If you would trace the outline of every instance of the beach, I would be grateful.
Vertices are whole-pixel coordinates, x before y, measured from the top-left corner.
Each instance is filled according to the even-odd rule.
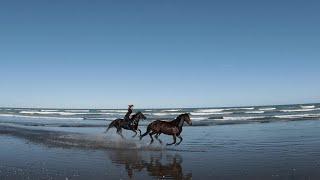
[[[320,180],[320,86],[319,82],[320,72],[320,1],[147,1],[118,1],[88,0],[66,1],[12,0],[0,2],[0,82],[1,86],[0,101],[0,180],[146,180],[150,179],[199,180]]]
[[[230,125],[208,126],[185,126],[182,135],[184,139],[181,145],[168,147],[155,143],[149,147],[149,137],[144,138],[141,142],[138,138],[131,139],[132,132],[124,132],[125,137],[124,141],[112,130],[107,134],[103,133],[104,128],[83,127],[81,131],[76,131],[69,127],[62,131],[54,128],[33,127],[29,128],[15,126],[1,125],[0,130],[1,147],[0,154],[0,179],[87,179],[91,178],[98,179],[320,179],[320,136],[319,132],[320,126],[320,120],[305,120],[303,121],[293,121],[266,123],[257,123]],[[172,138],[161,135],[161,139],[166,142],[171,142]],[[143,133],[146,127],[142,127]]]

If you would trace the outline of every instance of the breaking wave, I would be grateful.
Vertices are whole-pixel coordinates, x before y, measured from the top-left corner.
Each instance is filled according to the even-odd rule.
[[[43,112],[57,112],[59,110],[40,110]]]
[[[256,108],[252,107],[234,107],[236,108],[232,108],[224,109],[229,111],[232,110],[253,110]]]
[[[191,112],[191,115],[201,115],[199,116],[208,115],[220,115],[227,114],[231,114],[234,112]]]
[[[320,114],[296,114],[292,115],[278,115],[274,116],[275,118],[290,119],[306,118],[320,118]]]
[[[315,105],[301,105],[300,107],[304,109],[310,109],[315,108]]]
[[[100,112],[104,112],[117,113],[125,113],[128,111],[126,110],[99,110]]]
[[[222,121],[223,120],[233,120],[231,121],[238,120],[253,120],[264,119],[267,117],[263,116],[251,116],[249,117],[223,117]]]
[[[163,110],[160,112],[178,112],[182,110],[180,109],[171,109],[167,110]]]
[[[251,114],[261,114],[266,112],[264,111],[248,111],[244,113]]]
[[[205,120],[209,118],[207,117],[191,117],[192,121],[194,121]]]
[[[0,117],[11,117],[20,118],[41,119],[58,119],[73,120],[80,120],[84,118],[72,117],[64,117],[48,116],[34,116],[26,115],[10,114],[0,114]]]
[[[272,111],[277,109],[273,107],[272,107],[268,108],[259,108],[260,111]]]
[[[41,114],[45,115],[50,114],[55,114],[69,116],[79,114],[77,113],[66,112],[50,111],[20,111],[20,114],[29,114],[34,115],[32,114],[37,114],[41,115]]]
[[[305,108],[303,109],[290,109],[280,110],[280,112],[303,112],[314,111],[319,110],[319,108],[313,109],[315,108],[309,109]]]
[[[224,109],[199,109],[201,110],[197,110],[194,112],[207,113],[215,113],[224,111]]]
[[[167,113],[161,112],[159,113],[152,113],[152,115],[158,116],[162,116],[175,115],[179,115],[182,113]]]
[[[83,113],[87,113],[91,111],[89,110],[65,110],[66,112],[70,112]]]

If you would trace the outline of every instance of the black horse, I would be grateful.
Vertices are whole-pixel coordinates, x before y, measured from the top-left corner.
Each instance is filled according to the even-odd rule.
[[[138,129],[138,126],[140,119],[146,119],[146,118],[142,112],[138,112],[132,116],[131,120],[128,121],[123,119],[117,119],[111,122],[107,129],[106,128],[105,134],[110,128],[115,127],[117,129],[117,133],[123,138],[124,138],[122,134],[122,128],[128,130],[130,130],[136,133],[131,137],[135,137],[137,134],[137,129],[139,132],[141,136],[141,131],[142,130]]]

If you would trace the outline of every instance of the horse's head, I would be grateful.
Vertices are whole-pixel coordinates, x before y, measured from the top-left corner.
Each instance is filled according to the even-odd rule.
[[[145,115],[141,112],[138,112],[134,115],[136,119],[141,119],[145,120],[146,119]]]
[[[191,122],[190,114],[189,113],[185,113],[180,115],[177,117],[186,122],[187,122],[188,125],[192,125],[192,120]]]

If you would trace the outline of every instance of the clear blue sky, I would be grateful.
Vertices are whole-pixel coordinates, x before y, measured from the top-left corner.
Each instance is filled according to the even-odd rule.
[[[319,102],[320,98],[320,8],[320,1],[270,0],[235,1],[227,0],[215,1],[161,0],[129,1],[115,0],[106,1],[92,0],[20,0],[0,1],[0,106],[29,107],[107,108],[125,108],[128,103],[132,103],[139,107],[179,107],[251,105]]]

